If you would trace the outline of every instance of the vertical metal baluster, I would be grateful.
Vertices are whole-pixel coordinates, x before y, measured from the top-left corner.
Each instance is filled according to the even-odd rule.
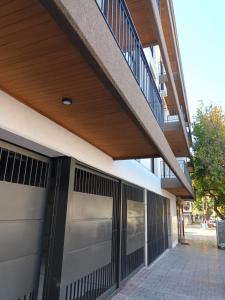
[[[125,57],[128,62],[128,43],[127,28],[127,21],[126,14],[124,11],[124,16],[125,20],[124,24],[125,28],[124,30],[125,36]]]
[[[78,169],[79,173],[79,186],[78,191],[81,192],[82,192],[82,170],[80,169]]]
[[[50,164],[46,163],[46,170],[45,174],[44,187],[48,186],[47,185],[48,176],[49,170],[49,165]]]
[[[72,300],[73,300],[77,299],[74,297],[76,297],[75,292],[76,294],[76,280],[73,284],[73,291]]]
[[[106,18],[109,23],[109,8],[110,4],[109,1],[111,0],[107,0],[107,7]]]
[[[77,191],[78,189],[78,170],[79,169],[75,168],[75,173],[74,186],[74,191]]]
[[[84,186],[85,188],[84,183],[84,179],[85,171],[83,170],[81,170],[81,192],[84,193]],[[81,285],[81,280],[80,283]]]
[[[130,68],[131,66],[131,39],[130,30],[131,32],[130,26],[129,19],[127,20],[128,22],[128,49],[129,49],[128,53],[129,53],[128,58],[129,60],[128,61]]]
[[[92,299],[93,299],[97,298],[95,296],[95,291],[96,293],[95,288],[95,284],[96,280],[95,271],[93,272],[92,283]]]
[[[86,296],[86,282],[87,280],[85,275],[84,279],[83,290],[82,294],[85,299]]]
[[[43,168],[43,161],[41,161],[41,169],[40,174],[38,187],[41,187],[41,183]]]
[[[122,9],[122,46],[123,56],[125,54],[124,43],[125,34],[124,19],[124,12]],[[121,5],[121,10],[122,8],[122,3]]]
[[[90,280],[90,274],[88,274],[87,277],[87,282],[86,287],[87,285],[86,292],[86,299],[89,300],[90,298],[89,299],[89,294],[90,288],[89,290]]]
[[[25,181],[27,169],[28,157],[26,157],[26,161],[24,171],[23,184],[25,184]]]
[[[88,281],[88,291],[87,300],[91,300],[92,298],[92,273],[89,273],[88,278],[89,278]]]
[[[117,25],[118,27],[117,20],[117,14],[118,16],[117,11],[117,6],[118,0],[114,0],[115,2],[115,35],[116,39],[118,42],[119,44],[118,35],[118,28]]]
[[[5,167],[3,179],[3,181],[5,181],[6,173],[8,164],[9,152],[10,151],[6,150],[7,152],[7,157]]]
[[[13,164],[11,172],[11,175],[10,182],[12,182],[14,170],[16,157],[16,153],[14,151],[13,156]]]
[[[122,46],[121,39],[121,2],[119,2],[119,18],[118,16],[119,20],[118,24],[119,38],[119,43],[122,50],[121,44]]]
[[[21,168],[22,158],[22,154],[20,154],[20,158],[19,162],[18,171],[16,183],[18,184],[20,175]]]
[[[76,299],[79,299],[80,289],[80,280],[78,280],[77,287]]]
[[[84,193],[86,193],[87,187],[86,186],[86,182],[87,172],[85,171],[83,171],[83,188],[82,189]]]
[[[33,164],[33,158],[31,158],[31,166],[30,170],[29,179],[28,185],[32,184],[31,183],[31,179]]]
[[[87,191],[86,192],[90,194],[91,193],[90,184],[90,172],[88,172],[87,175]]]
[[[37,160],[36,168],[34,182],[34,186],[38,186],[36,180],[37,182],[37,172],[39,168],[39,163],[41,163],[41,161]]]
[[[101,1],[101,10],[104,16],[105,9],[104,11],[104,5],[105,3],[104,2],[106,1],[102,0]]]
[[[112,15],[112,20],[111,24],[112,22],[112,27],[111,27],[113,34],[114,32],[113,27],[114,21],[113,17],[114,19],[114,7],[113,6],[114,0],[112,0],[111,3],[112,3],[111,7],[112,11],[111,13]],[[114,35],[115,35],[115,34],[114,33]]]
[[[70,300],[68,298],[68,286],[66,286],[66,300]]]
[[[69,289],[69,300],[72,300],[72,290],[73,286],[71,282]]]

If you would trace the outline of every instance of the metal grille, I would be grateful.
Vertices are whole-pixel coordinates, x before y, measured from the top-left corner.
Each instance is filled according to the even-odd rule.
[[[124,0],[95,0],[110,29],[120,49],[141,89],[159,125],[163,128],[163,104],[157,87],[153,76],[146,58],[139,38],[128,9],[126,4]]]
[[[143,202],[144,201],[143,196],[143,190],[137,187],[131,186],[132,185],[123,184],[122,195],[122,222],[121,243],[121,277],[122,281],[124,279],[141,265],[144,263],[144,247],[143,247],[128,255],[127,254],[127,200],[131,200],[139,202]]]
[[[119,190],[119,182],[101,174],[97,172],[93,172],[88,169],[76,168],[75,170],[75,174],[74,191],[79,192],[99,195],[111,197],[113,198],[112,232],[112,242],[111,259],[111,263],[107,265],[102,267],[95,271],[83,277],[67,286],[67,293],[66,300],[89,299],[95,299],[117,284],[118,278],[118,267],[119,263],[118,261],[119,257],[118,253],[119,249],[119,229],[120,213]]]
[[[14,152],[4,148],[0,148],[0,181],[4,181],[9,182],[26,185],[40,187],[45,188],[47,183],[49,164],[40,160],[35,159],[31,157]]]
[[[163,161],[160,162],[161,174],[161,178],[177,178],[176,176],[167,164]],[[192,184],[192,179],[188,170],[187,164],[188,163],[184,160],[177,159],[177,161],[181,169],[186,177],[186,178],[190,184],[191,186]]]
[[[167,199],[161,196],[154,193],[147,191],[147,220],[148,222],[147,227],[148,249],[148,264],[152,263],[156,258],[168,248],[168,224],[167,226],[168,219],[167,214],[168,216],[168,210]]]
[[[112,197],[118,195],[118,183],[116,180],[114,181],[110,178],[106,177],[103,176],[98,173],[93,173],[88,170],[84,169],[77,168],[76,167],[75,172],[74,191],[79,192],[99,195]]]
[[[130,274],[140,266],[143,264],[144,260],[144,247],[142,247],[127,256],[126,263],[126,276],[128,276]]]
[[[114,272],[112,268],[112,264],[109,264],[105,266],[89,274],[88,274],[82,278],[66,286],[66,296],[65,300],[81,300],[88,299],[92,300],[96,299],[103,294],[111,287],[113,286],[115,280],[114,276]]]
[[[34,292],[32,292],[28,294],[23,296],[24,297],[20,297],[16,300],[35,300],[35,296]]]

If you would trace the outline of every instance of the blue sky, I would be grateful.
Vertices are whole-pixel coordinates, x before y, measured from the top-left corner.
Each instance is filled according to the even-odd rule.
[[[212,103],[217,105],[221,105],[225,112],[225,0],[173,0],[180,48],[181,55],[187,93],[191,116],[195,115],[199,100],[203,100],[204,104]]]

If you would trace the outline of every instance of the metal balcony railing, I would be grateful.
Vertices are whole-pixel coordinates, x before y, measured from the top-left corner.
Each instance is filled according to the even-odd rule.
[[[167,106],[169,107],[165,107],[164,110],[164,122],[167,123],[174,122],[178,122],[179,120],[178,113],[176,108],[171,106]]]
[[[166,106],[168,107],[164,107],[164,122],[167,123],[171,122],[175,122],[179,121],[178,112],[177,113],[177,108],[176,108],[172,106]],[[182,116],[184,124],[185,124],[185,115],[183,111],[182,106],[181,108]]]
[[[144,51],[137,33],[126,4],[124,0],[95,0],[110,29],[119,47],[131,70],[135,78],[139,85],[141,90],[147,101],[157,121],[161,128],[163,128],[164,121],[163,118],[163,104],[158,89],[156,85],[148,63],[144,53]]]
[[[176,178],[176,176],[169,167],[164,161],[161,161],[160,167],[161,171],[161,178]],[[192,180],[187,167],[187,162],[184,160],[177,160],[181,169],[185,175],[187,179],[190,184],[191,186],[192,184]]]

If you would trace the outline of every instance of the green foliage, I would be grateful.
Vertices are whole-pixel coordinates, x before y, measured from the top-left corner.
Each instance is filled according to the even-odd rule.
[[[214,211],[223,219],[225,219],[225,117],[221,108],[216,106],[205,107],[201,106],[198,110],[196,119],[193,125],[193,138],[194,136],[193,149],[194,154],[193,159],[194,166],[193,183],[197,193],[197,197],[201,199],[202,198],[209,197],[214,203]]]
[[[207,219],[213,214],[214,208],[214,200],[209,197],[199,197],[197,196],[195,201],[193,203],[193,211],[198,214],[207,218]]]

